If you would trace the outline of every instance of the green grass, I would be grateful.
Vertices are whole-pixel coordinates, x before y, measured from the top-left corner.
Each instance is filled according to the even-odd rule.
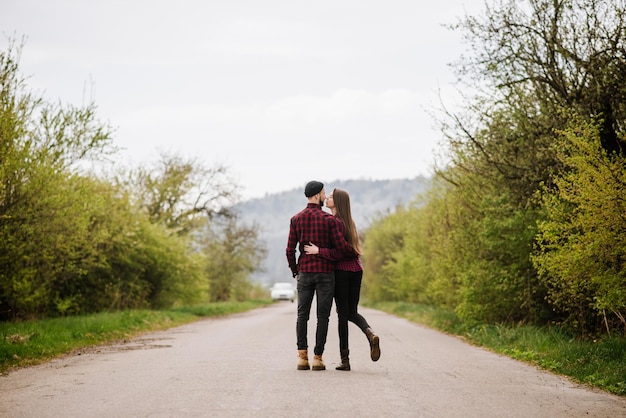
[[[558,328],[549,328],[526,325],[507,326],[503,325],[492,325],[466,326],[454,313],[429,306],[397,302],[380,302],[366,305],[454,335],[460,336],[469,342],[522,361],[530,363],[555,373],[570,377],[572,380],[622,396],[626,396],[626,337],[607,337],[590,341],[585,341],[573,338]]]
[[[221,316],[246,311],[272,302],[268,300],[212,303],[206,305],[158,311],[154,310],[132,310],[117,312],[29,321],[0,323],[0,374],[5,373],[12,368],[38,364],[73,351],[92,346],[126,340],[147,332],[165,329],[197,320],[201,317],[210,317]]]

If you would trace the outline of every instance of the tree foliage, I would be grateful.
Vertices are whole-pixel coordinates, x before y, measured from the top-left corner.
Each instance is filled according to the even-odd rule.
[[[221,215],[226,215],[225,208],[231,205],[237,196],[236,191],[236,185],[227,177],[227,168],[222,165],[208,168],[197,159],[187,159],[174,155],[162,154],[160,160],[153,166],[142,166],[128,173],[126,181],[134,192],[136,201],[146,210],[152,222],[161,224],[167,228],[176,231],[181,234],[186,234],[202,225],[205,220]]]
[[[408,220],[408,212],[399,206],[396,211],[394,216],[388,216],[376,219],[363,238],[363,244],[365,249],[364,262],[367,267],[363,278],[368,297],[374,300],[401,300],[409,295],[394,287],[405,277],[394,277],[394,266],[397,261],[397,254],[404,246],[405,231],[403,221]]]
[[[211,301],[245,300],[253,286],[246,280],[249,275],[258,269],[262,258],[267,254],[267,248],[259,242],[259,228],[255,225],[238,225],[233,217],[225,217],[222,221],[212,224],[203,243],[202,250],[207,256],[206,273],[209,281]]]
[[[459,112],[443,111],[440,122],[446,145],[447,165],[439,169],[437,186],[407,213],[396,213],[367,230],[365,262],[374,275],[368,276],[368,296],[426,301],[453,308],[467,322],[525,321],[539,323],[559,323],[583,335],[618,329],[624,321],[624,175],[626,104],[626,8],[622,1],[596,0],[489,1],[480,16],[465,16],[452,28],[462,31],[471,49],[454,66],[467,93],[465,105]]]
[[[26,92],[25,85],[18,72],[19,49],[11,45],[8,51],[0,54],[0,185],[0,241],[3,247],[0,258],[3,294],[0,298],[0,311],[9,315],[24,311],[33,314],[44,312],[60,300],[55,282],[65,283],[69,277],[84,274],[83,260],[90,260],[93,243],[89,240],[90,214],[85,209],[84,193],[89,192],[88,179],[82,179],[71,171],[80,159],[100,155],[110,148],[109,130],[95,119],[95,106],[92,104],[83,109],[48,104],[42,99]]]
[[[552,124],[564,126],[559,109],[566,108],[586,117],[595,117],[601,120],[600,137],[603,148],[610,152],[624,153],[624,142],[618,133],[625,128],[623,122],[626,117],[626,86],[623,81],[626,76],[626,16],[623,2],[612,0],[499,0],[486,5],[485,13],[479,17],[468,16],[454,27],[463,30],[472,52],[457,64],[459,75],[473,81],[473,87],[482,87],[487,96],[507,109],[525,107],[526,101],[518,102],[519,97],[533,97],[535,111],[550,118]]]
[[[536,254],[533,259],[549,291],[549,299],[563,314],[563,321],[584,333],[602,326],[606,327],[608,331],[619,324],[626,328],[626,160],[621,154],[613,153],[608,155],[604,152],[600,139],[601,124],[596,125],[581,121],[575,126],[563,132],[557,143],[558,157],[567,169],[555,178],[555,188],[544,189],[541,198],[546,215],[545,220],[540,223]]]
[[[240,300],[246,297],[247,274],[255,269],[255,263],[262,254],[254,229],[240,227],[236,216],[228,216],[227,241],[213,237],[209,232],[217,218],[229,215],[224,209],[236,196],[236,185],[229,180],[225,167],[206,168],[196,160],[186,161],[179,157],[163,155],[156,169],[139,168],[126,173],[120,172],[115,181],[80,170],[86,160],[102,159],[116,151],[112,146],[110,128],[96,119],[96,108],[94,103],[82,108],[53,104],[28,92],[19,72],[19,50],[12,46],[0,56],[0,318],[42,317],[141,307],[164,307],[211,300],[209,267],[214,259],[228,259],[235,267],[221,272],[228,292],[235,292]],[[207,252],[201,245],[209,242],[213,251]]]

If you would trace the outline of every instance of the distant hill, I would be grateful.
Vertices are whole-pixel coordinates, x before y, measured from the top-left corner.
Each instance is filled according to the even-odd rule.
[[[289,228],[289,221],[292,216],[304,208],[308,204],[303,192],[304,184],[302,188],[294,189],[280,193],[266,195],[265,197],[248,200],[235,205],[234,208],[240,215],[242,222],[248,225],[255,223],[260,227],[262,240],[266,242],[268,249],[268,254],[262,267],[263,271],[254,274],[253,280],[268,286],[275,282],[292,280],[290,271],[287,264],[285,253]],[[335,188],[345,189],[350,195],[353,216],[358,229],[363,232],[375,219],[393,212],[399,206],[405,206],[418,195],[424,192],[430,183],[430,178],[422,177],[411,179],[375,180],[354,180],[336,181],[325,184],[327,194]]]

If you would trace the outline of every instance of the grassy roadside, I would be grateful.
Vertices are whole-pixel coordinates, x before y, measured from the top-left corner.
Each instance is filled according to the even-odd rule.
[[[580,341],[555,328],[542,328],[526,325],[512,326],[492,325],[482,325],[471,327],[464,326],[454,313],[423,305],[395,302],[363,304],[376,309],[461,337],[471,343],[571,378],[575,381],[622,396],[626,396],[626,338],[622,337],[605,338],[591,341]]]
[[[201,306],[158,311],[150,310],[133,310],[118,312],[20,322],[0,323],[0,374],[4,374],[12,368],[38,364],[79,349],[96,345],[110,343],[132,338],[146,332],[161,330],[191,322],[204,317],[216,317],[245,311],[269,304],[271,300],[260,300],[258,301],[213,303]]]

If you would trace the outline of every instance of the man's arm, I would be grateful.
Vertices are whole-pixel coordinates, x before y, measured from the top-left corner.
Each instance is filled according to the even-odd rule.
[[[296,247],[298,243],[298,238],[295,229],[293,225],[293,221],[290,222],[290,227],[287,246],[286,251],[286,255],[289,267],[292,273],[292,276],[295,277],[298,275],[298,271],[296,259]]]

